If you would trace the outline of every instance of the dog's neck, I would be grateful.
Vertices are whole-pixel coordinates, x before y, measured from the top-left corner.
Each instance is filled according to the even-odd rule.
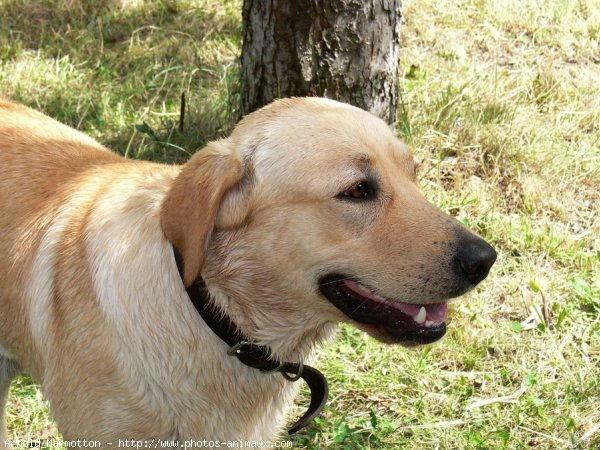
[[[212,300],[218,309],[230,317],[234,317],[236,325],[241,331],[243,335],[247,337],[252,341],[269,348],[274,357],[280,360],[295,361],[311,361],[315,350],[318,345],[332,338],[337,328],[337,324],[330,322],[326,322],[318,326],[310,328],[305,327],[308,320],[304,322],[300,321],[296,324],[278,323],[268,312],[272,310],[266,306],[263,307],[262,302],[266,305],[271,302],[267,296],[249,305],[247,299],[235,292],[213,285],[207,281],[207,290]]]
[[[264,354],[263,359],[268,360],[278,359],[272,357],[270,346],[269,347],[255,343],[250,334],[245,334],[235,323],[221,305],[215,303],[210,294],[203,279],[199,276],[186,290],[189,298],[198,313],[215,334],[230,347],[233,348],[245,342],[255,347],[258,352]],[[178,271],[184,283],[184,262],[181,254],[174,245],[173,252]],[[300,357],[300,362],[305,358],[304,353]]]
[[[241,363],[251,368],[266,372],[278,372],[290,382],[294,382],[302,379],[307,382],[310,389],[311,399],[309,408],[304,414],[289,430],[289,434],[293,434],[305,427],[319,414],[326,403],[329,391],[326,379],[319,371],[309,365],[305,365],[302,358],[294,363],[273,358],[270,348],[256,344],[249,340],[226,314],[216,308],[211,299],[203,279],[199,278],[185,289],[191,302],[204,321],[218,337],[230,347],[227,353],[228,356],[236,357]],[[173,244],[173,252],[179,274],[184,283],[184,261],[181,254]]]

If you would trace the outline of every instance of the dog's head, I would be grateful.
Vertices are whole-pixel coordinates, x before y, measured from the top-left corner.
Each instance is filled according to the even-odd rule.
[[[462,295],[485,278],[496,258],[496,252],[485,241],[428,202],[418,188],[413,157],[385,123],[360,109],[325,99],[307,98],[280,100],[242,119],[228,139],[211,144],[186,163],[163,206],[161,219],[166,236],[184,256],[184,284],[189,285],[201,274],[209,284],[237,300],[239,320],[266,344],[270,336],[282,336],[274,328],[298,335],[332,322],[349,321],[382,341],[409,345],[432,342],[445,335],[448,299]]]

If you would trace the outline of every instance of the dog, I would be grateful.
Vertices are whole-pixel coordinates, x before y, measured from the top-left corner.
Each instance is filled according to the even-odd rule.
[[[0,100],[0,391],[4,405],[12,377],[25,371],[40,383],[64,439],[98,440],[105,448],[118,447],[116,439],[146,440],[151,439],[271,440],[279,437],[299,386],[278,375],[251,368],[228,355],[229,346],[217,335],[190,300],[188,290],[201,278],[209,302],[249,341],[267,349],[274,360],[299,362],[309,359],[315,347],[332,337],[339,322],[349,322],[383,342],[412,346],[435,341],[445,335],[448,299],[462,295],[486,277],[497,256],[492,246],[427,201],[418,188],[413,155],[384,122],[355,107],[323,98],[282,99],[244,117],[228,138],[209,143],[182,166],[124,159],[85,135],[21,105]]]

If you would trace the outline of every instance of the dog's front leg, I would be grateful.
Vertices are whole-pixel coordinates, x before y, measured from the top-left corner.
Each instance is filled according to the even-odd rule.
[[[5,413],[4,415],[9,390],[12,379],[19,373],[19,368],[15,361],[0,355],[0,448],[12,448],[6,445],[6,438]]]

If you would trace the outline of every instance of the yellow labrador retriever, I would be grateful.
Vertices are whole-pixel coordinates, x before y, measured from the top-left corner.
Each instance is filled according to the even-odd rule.
[[[115,439],[169,439],[256,440],[278,437],[299,384],[249,366],[228,355],[229,345],[208,322],[225,318],[241,337],[267,351],[271,360],[297,362],[308,358],[315,346],[331,336],[339,321],[349,322],[384,342],[412,345],[433,342],[446,332],[447,300],[464,293],[485,278],[497,255],[487,243],[426,201],[417,187],[413,157],[383,121],[354,107],[322,98],[298,98],[278,101],[244,118],[227,139],[210,143],[181,167],[124,159],[84,135],[26,107],[0,100],[0,391],[4,403],[12,377],[24,370],[41,383],[63,437],[102,441],[104,447],[119,446]],[[189,289],[202,279],[206,298],[219,312],[205,319],[189,296]]]

